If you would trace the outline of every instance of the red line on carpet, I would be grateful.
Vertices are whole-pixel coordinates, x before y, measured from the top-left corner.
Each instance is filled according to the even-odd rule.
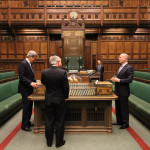
[[[127,130],[139,145],[143,150],[150,150],[150,148],[139,136],[129,125],[129,129],[128,127]],[[18,132],[20,130],[21,126],[21,121],[17,126],[4,140],[0,145],[0,150],[3,150],[9,143]],[[115,110],[112,106],[112,111],[116,116]],[[33,115],[34,111],[34,109],[32,112]]]
[[[14,130],[8,135],[0,145],[0,150],[3,150],[9,143],[18,132],[20,130],[21,126],[21,122],[22,123],[21,121]]]
[[[127,130],[130,134],[135,140],[143,150],[150,150],[150,148],[140,137],[129,125],[129,129],[128,127]],[[112,112],[116,115],[115,109],[112,107]]]
[[[9,143],[18,132],[21,128],[21,126],[22,120],[13,131],[6,137],[0,145],[0,150],[3,150]],[[32,115],[34,112],[34,108],[32,111]]]

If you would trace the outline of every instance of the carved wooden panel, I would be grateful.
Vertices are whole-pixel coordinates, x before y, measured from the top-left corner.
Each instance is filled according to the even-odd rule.
[[[116,42],[109,42],[109,50],[108,54],[109,52],[108,58],[111,59],[115,59],[115,55],[114,55],[116,50],[115,43]]]
[[[123,53],[124,47],[122,40],[121,42],[116,42],[116,50],[117,48],[116,53],[118,54]]]
[[[49,46],[50,51],[50,55],[52,55],[56,54],[56,43],[53,41],[50,42],[50,48]]]
[[[125,49],[125,53],[127,53],[129,57],[129,59],[131,59],[132,49],[131,43],[132,44],[131,42],[125,42],[124,46],[125,45],[124,51]]]
[[[40,43],[35,43],[37,42],[33,43],[32,44],[32,50],[36,51],[39,55],[40,50],[39,52],[40,48]],[[29,50],[30,50],[30,49],[29,48]]]
[[[148,42],[148,52],[149,56],[148,54],[150,60],[150,42]]]
[[[140,50],[139,46],[139,42],[133,42],[133,52],[134,56],[133,54],[133,59],[139,59],[139,51],[140,53],[139,49]]]
[[[25,54],[27,54],[29,50],[33,49],[31,47],[31,43],[25,42],[24,44],[24,48]]]
[[[47,43],[46,42],[42,42],[41,45],[41,54],[47,54]]]
[[[62,36],[64,39],[64,56],[83,56],[84,40],[83,41],[84,35],[84,31],[75,31],[72,30],[68,31],[64,31],[62,32]]]
[[[7,54],[7,43],[0,43],[1,54]]]
[[[15,54],[15,50],[14,43],[8,43],[8,53],[11,54]]]
[[[97,54],[97,50],[98,46],[97,48],[97,42],[92,42],[91,45],[91,54]]]

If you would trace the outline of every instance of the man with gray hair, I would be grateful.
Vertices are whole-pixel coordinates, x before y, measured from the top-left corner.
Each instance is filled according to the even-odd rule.
[[[22,97],[23,108],[22,119],[22,124],[21,129],[25,131],[33,131],[29,127],[34,125],[30,122],[30,120],[32,114],[32,110],[33,102],[29,100],[27,100],[27,97],[33,93],[33,88],[37,88],[37,86],[36,81],[34,77],[34,73],[31,64],[35,61],[37,57],[37,53],[35,51],[31,50],[30,50],[27,55],[27,58],[25,59],[20,63],[18,71],[19,75],[19,83],[18,92],[21,93]]]
[[[134,70],[128,63],[128,55],[126,53],[122,53],[119,57],[119,62],[121,65],[117,73],[116,77],[112,77],[111,79],[114,83],[115,81],[115,93],[118,97],[118,100],[115,101],[116,115],[116,123],[112,124],[115,125],[121,125],[120,129],[125,129],[129,127],[129,113],[128,102],[128,98],[130,94],[130,90],[129,85],[132,81],[133,79]]]
[[[56,147],[59,147],[65,144],[64,137],[64,128],[65,108],[65,103],[66,103],[65,99],[67,99],[69,94],[69,86],[66,71],[60,68],[62,67],[61,58],[55,55],[50,57],[49,60],[51,66],[47,69],[43,71],[42,70],[41,83],[44,84],[46,86],[45,101],[45,135],[48,147],[51,147],[53,142],[54,124],[55,122],[56,128]]]

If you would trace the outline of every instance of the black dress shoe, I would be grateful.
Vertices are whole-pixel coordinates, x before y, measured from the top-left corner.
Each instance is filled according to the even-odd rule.
[[[65,140],[62,140],[64,141],[60,144],[56,144],[56,147],[60,147],[64,145],[65,144]]]
[[[119,123],[115,122],[117,123],[112,123],[112,125],[121,125],[123,124]]]
[[[125,129],[129,127],[129,125],[123,125],[119,128],[121,129]]]
[[[28,126],[20,129],[22,129],[22,130],[30,132],[32,131]]]
[[[30,122],[28,125],[30,126],[34,126],[35,125]]]
[[[53,145],[48,143],[47,142],[47,146],[50,147]]]

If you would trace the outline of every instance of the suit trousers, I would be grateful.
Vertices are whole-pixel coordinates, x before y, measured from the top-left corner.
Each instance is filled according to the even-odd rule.
[[[32,112],[33,101],[27,100],[28,95],[26,95],[22,94],[22,100],[23,106],[22,121],[22,128],[26,128],[24,127],[28,126],[29,123],[31,118]]]
[[[118,123],[119,123],[123,125],[129,125],[129,115],[128,100],[128,96],[118,96],[118,100],[115,101],[116,113],[117,124]]]
[[[62,143],[63,143],[64,133],[64,126],[65,110],[66,110],[65,106],[65,102],[64,102],[60,104],[55,104],[45,105],[45,136],[48,144],[51,145],[53,141],[54,128],[54,124],[56,127],[56,145],[58,145]]]

